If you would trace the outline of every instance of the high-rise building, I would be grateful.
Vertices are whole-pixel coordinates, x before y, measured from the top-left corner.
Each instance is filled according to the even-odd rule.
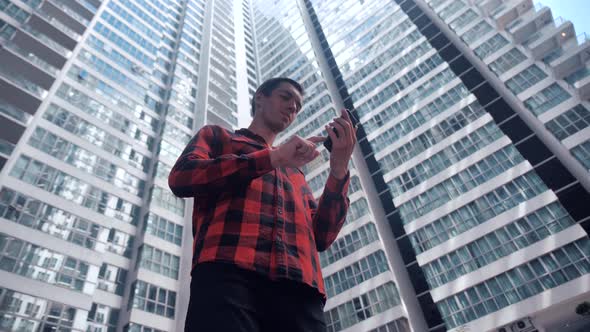
[[[304,137],[322,133],[324,126],[345,106],[359,118],[358,145],[351,163],[350,207],[347,220],[336,242],[320,255],[328,297],[325,309],[328,331],[546,331],[583,332],[590,324],[574,311],[579,304],[590,299],[590,68],[590,41],[584,34],[577,36],[571,22],[553,18],[550,10],[529,0],[387,0],[0,0],[0,330],[39,331],[182,331],[188,302],[189,273],[192,249],[191,200],[176,199],[167,188],[167,174],[187,141],[204,123],[236,128],[239,112],[249,112],[249,100],[260,81],[279,75],[299,80],[306,89],[304,108],[280,140],[294,134]],[[322,148],[321,157],[303,168],[311,187],[319,196],[328,173],[328,153]]]
[[[26,331],[74,330],[81,331],[182,331],[188,299],[190,256],[192,246],[189,205],[173,196],[168,188],[167,177],[171,167],[196,128],[206,123],[237,127],[236,45],[233,12],[243,8],[229,0],[202,1],[106,0],[17,0],[0,2],[1,59],[0,82],[1,121],[0,262],[0,329]]]
[[[253,0],[257,57],[261,79],[282,75],[300,80],[307,90],[305,106],[285,137],[295,133],[303,137],[322,133],[323,127],[342,107],[351,108],[360,120],[359,145],[352,162],[349,215],[336,243],[320,255],[329,298],[325,308],[328,331],[494,331],[502,327],[509,331],[582,331],[589,321],[577,321],[576,305],[590,299],[589,276],[590,184],[588,147],[590,143],[589,76],[590,43],[584,35],[576,36],[571,23],[553,18],[549,9],[529,1],[404,0],[392,1],[334,0],[275,1]],[[304,168],[312,189],[319,194],[328,172],[328,154],[324,151],[321,158]]]

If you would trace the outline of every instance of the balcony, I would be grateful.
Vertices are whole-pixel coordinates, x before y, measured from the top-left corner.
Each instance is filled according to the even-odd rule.
[[[575,38],[571,38],[562,48],[563,50],[562,54],[551,60],[550,65],[557,78],[562,78],[571,74],[576,71],[585,67],[590,58],[590,37],[584,33],[579,35]]]
[[[13,39],[14,42],[18,44],[30,46],[33,52],[37,54],[47,55],[46,61],[55,65],[60,68],[61,68],[67,59],[71,56],[72,52],[46,35],[33,28],[28,25],[23,25],[21,30],[17,33]]]
[[[52,0],[48,1],[44,1],[40,9],[44,11],[49,15],[61,21],[70,28],[81,34],[85,31],[86,27],[88,26],[93,15],[94,14],[90,13],[90,18],[86,18],[69,6],[65,4],[63,0]],[[80,5],[79,5],[80,8],[86,8]]]
[[[29,113],[34,114],[47,93],[47,91],[31,81],[21,74],[10,71],[5,67],[3,65],[0,69],[0,98],[20,109],[24,110]]]
[[[20,139],[25,129],[26,128],[19,123],[15,122],[9,118],[0,116],[0,127],[2,130],[0,133],[0,143],[3,143],[4,146],[0,147],[2,150],[1,152],[5,153],[9,156],[13,149]]]
[[[560,47],[549,53],[544,57],[542,58],[542,62],[546,64],[547,65],[551,65],[552,62],[560,57],[564,54],[564,52],[563,48]]]
[[[22,124],[24,126],[28,126],[32,120],[32,115],[9,104],[1,100],[0,101],[0,115],[11,119]]]
[[[581,99],[588,99],[590,96],[590,63],[587,63],[585,66],[569,75],[564,78],[567,83],[579,93]]]
[[[28,25],[33,29],[39,31],[43,31],[43,33],[51,38],[68,50],[73,50],[77,43],[80,39],[81,35],[61,22],[61,21],[52,16],[44,8],[38,8],[30,18],[27,25]]]
[[[563,20],[561,17],[557,17],[552,24],[547,25],[527,39],[522,45],[526,47],[530,50],[534,58],[539,60],[543,58],[549,53],[565,44],[570,40],[574,38],[575,34],[572,22]]]
[[[80,0],[81,3],[85,3],[85,7],[86,6],[90,5],[92,8],[99,8],[102,2],[102,0]],[[96,11],[95,9],[94,13]]]
[[[541,7],[537,9],[530,10],[505,26],[506,31],[510,33],[516,43],[522,43],[528,39],[532,35],[547,25],[552,23],[553,21],[550,9],[547,7]]]
[[[15,145],[9,142],[2,139],[0,139],[0,172],[2,169],[6,162],[10,157],[14,149]]]
[[[503,0],[489,0],[487,1],[476,1],[476,6],[478,6],[482,11],[485,14],[492,17],[496,15],[502,11],[506,8],[506,5],[501,1]]]
[[[92,3],[86,0],[80,0],[76,1],[72,0],[71,2],[74,2],[81,6],[85,8],[85,10],[89,12],[93,15],[97,12],[98,8],[99,7],[92,4]]]
[[[8,159],[12,153],[16,145],[5,140],[0,138],[0,157],[6,159]]]
[[[13,42],[5,42],[0,40],[0,62],[18,72],[32,81],[46,89],[50,88],[56,77],[58,71],[56,67],[52,66],[33,53],[25,51]]]
[[[509,3],[505,4],[502,10],[492,12],[492,17],[496,22],[499,28],[503,29],[511,22],[515,20],[522,15],[532,10],[533,8],[533,4],[531,0],[521,0],[521,1]]]

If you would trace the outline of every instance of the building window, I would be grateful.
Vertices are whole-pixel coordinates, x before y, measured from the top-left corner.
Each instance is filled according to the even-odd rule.
[[[412,221],[443,205],[476,187],[490,180],[506,171],[524,161],[524,159],[513,145],[509,145],[488,156],[458,173],[402,204],[399,208],[403,224],[407,224]]]
[[[97,288],[107,292],[113,293],[119,295],[123,295],[126,279],[128,271],[122,268],[112,265],[105,263],[103,263],[99,271],[98,277]]]
[[[141,310],[169,318],[174,319],[175,315],[176,292],[150,284],[140,280],[136,280],[131,286],[129,299],[128,310],[132,307]]]
[[[86,312],[57,302],[52,302],[48,300],[4,288],[0,288],[0,328],[7,331],[71,331],[75,321],[80,321],[86,316]]]
[[[22,225],[51,235],[61,239],[92,250],[96,250],[98,240],[108,229],[72,214],[5,187],[0,192],[0,216],[6,219]]]
[[[152,192],[151,199],[151,203],[175,214],[182,217],[184,216],[185,204],[184,200],[173,195],[171,191],[167,188],[165,189],[158,186],[154,186]]]
[[[183,226],[174,223],[164,218],[149,212],[145,219],[145,231],[148,233],[175,244],[180,246],[182,241]]]
[[[541,178],[533,172],[529,172],[511,181],[464,205],[457,209],[410,234],[409,235],[414,250],[418,254],[433,248],[449,239],[467,231],[520,204],[548,190]]]
[[[530,87],[541,81],[547,77],[547,74],[541,69],[537,66],[533,64],[507,81],[505,83],[508,88],[516,95],[524,91]]]
[[[5,38],[7,40],[11,40],[12,37],[16,31],[16,28],[2,20],[0,20],[0,36]]]
[[[343,330],[355,324],[394,307],[400,303],[399,295],[396,286],[393,282],[389,282],[374,289],[340,305],[324,313],[326,319],[327,331],[332,332]]]
[[[371,222],[362,226],[350,233],[339,238],[325,251],[320,253],[320,262],[322,267],[325,267],[355,252],[365,246],[378,240],[379,239],[375,224]]]
[[[138,263],[141,267],[174,279],[178,279],[180,257],[171,254],[154,247],[145,244],[140,247],[140,258]]]
[[[553,203],[490,233],[477,239],[470,243],[423,266],[427,281],[433,289],[489,264],[501,258],[511,254],[575,224],[573,220],[559,203]]]
[[[467,44],[471,44],[489,32],[493,30],[493,27],[488,23],[484,20],[482,20],[482,21],[474,26],[464,33],[461,37],[463,41]]]
[[[136,224],[139,207],[120,198],[115,196],[43,163],[25,156],[21,156],[17,161],[10,173],[10,175],[18,179],[89,209],[102,214],[108,217],[112,217],[127,223]]]
[[[449,27],[455,31],[457,31],[461,29],[467,25],[468,24],[475,21],[478,17],[478,16],[472,9],[468,9],[462,14],[457,18],[450,23],[449,22]]]
[[[145,172],[149,164],[149,159],[145,156],[137,152],[132,145],[115,136],[66,110],[54,104],[50,104],[43,115],[45,119],[70,133],[119,158],[125,161],[130,165]]]
[[[396,320],[390,322],[386,324],[380,326],[375,329],[368,331],[371,332],[411,332],[408,321],[405,317],[403,317]]]
[[[102,304],[93,303],[87,317],[87,331],[116,332],[116,329],[119,318],[119,310]]]
[[[388,172],[396,168],[412,158],[422,153],[431,147],[436,145],[446,138],[461,130],[469,124],[482,117],[486,114],[485,110],[480,106],[478,102],[475,102],[470,105],[452,114],[434,126],[398,148],[378,160],[380,166],[384,173]],[[389,139],[390,135],[383,135],[382,139],[379,136],[369,142],[376,153],[395,143],[395,140]]]
[[[513,48],[489,64],[489,68],[498,76],[502,75],[504,73],[519,64],[526,60],[528,58],[517,48]]]
[[[69,289],[88,294],[92,294],[94,290],[94,283],[89,281],[97,272],[97,267],[90,264],[33,244],[4,234],[0,232],[0,269],[9,272]]]
[[[367,202],[365,198],[361,198],[351,203],[346,217],[345,225],[346,224],[348,224],[357,220],[366,215],[370,214],[369,208]]]
[[[428,179],[460,161],[475,153],[495,141],[504,136],[502,132],[494,122],[490,122],[444,149],[388,182],[389,187],[394,197],[396,197],[426,181]]]
[[[328,297],[332,297],[354,287],[355,286],[384,272],[389,270],[389,266],[387,260],[383,251],[379,250],[340,270],[324,278],[326,287],[326,292]]]
[[[29,145],[81,170],[128,192],[139,197],[143,196],[144,181],[133,175],[123,168],[118,166],[106,159],[102,158],[97,155],[70,142],[65,139],[50,132],[38,126],[29,140]]]
[[[466,6],[464,2],[459,0],[456,0],[452,2],[447,6],[438,12],[439,16],[440,17],[445,21],[450,17],[457,13],[460,10]]]
[[[474,50],[475,54],[482,60],[509,44],[508,40],[499,33],[490,38],[485,42],[479,46]]]
[[[461,292],[442,300],[436,304],[440,311],[448,329],[462,325],[511,305],[586,274],[590,273],[590,239],[585,237],[503,273]]]
[[[125,325],[123,329],[124,332],[166,332],[164,331],[149,327],[134,323],[130,323],[126,325]]]
[[[553,83],[553,84],[536,94],[524,101],[524,105],[532,112],[537,116],[541,114],[558,105],[572,96],[567,92],[557,83]]]
[[[590,126],[590,111],[581,104],[579,104],[553,119],[545,123],[545,127],[559,140],[563,140],[572,135]]]
[[[570,151],[579,162],[588,170],[590,170],[590,140],[588,140],[571,149]]]

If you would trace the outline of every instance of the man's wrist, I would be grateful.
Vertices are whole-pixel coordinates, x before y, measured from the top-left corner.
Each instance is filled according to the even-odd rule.
[[[278,148],[271,148],[270,151],[270,155],[271,165],[273,168],[277,168],[280,167],[282,160]]]
[[[348,172],[348,169],[346,168],[332,168],[331,171],[332,177],[333,175],[336,179],[341,180],[345,178]]]

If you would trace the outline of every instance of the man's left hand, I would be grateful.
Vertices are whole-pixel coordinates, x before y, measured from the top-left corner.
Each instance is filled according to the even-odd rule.
[[[332,175],[340,180],[345,177],[348,171],[348,167],[354,147],[356,143],[356,131],[354,126],[347,111],[343,109],[340,117],[336,118],[326,126],[326,130],[332,141],[332,150],[330,156],[330,166]],[[334,128],[338,133],[338,135],[334,132]]]

